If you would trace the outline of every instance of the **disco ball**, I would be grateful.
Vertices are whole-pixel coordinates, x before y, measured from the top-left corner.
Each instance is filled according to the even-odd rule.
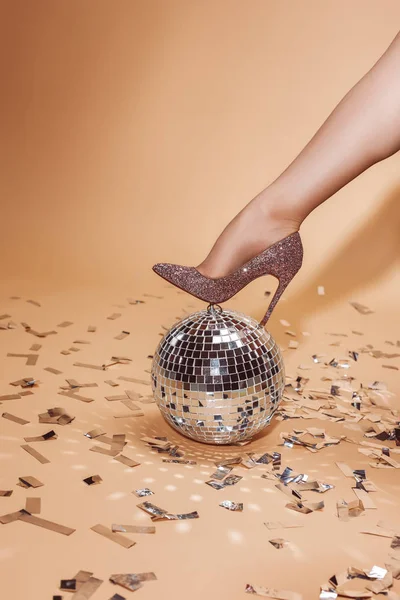
[[[164,418],[171,426],[182,434],[194,440],[211,444],[230,444],[250,438],[268,425],[280,402],[285,382],[284,362],[280,351],[271,335],[252,318],[234,310],[224,310],[218,305],[211,305],[206,309],[195,313],[181,320],[166,333],[158,345],[152,362],[151,377],[153,394]]]

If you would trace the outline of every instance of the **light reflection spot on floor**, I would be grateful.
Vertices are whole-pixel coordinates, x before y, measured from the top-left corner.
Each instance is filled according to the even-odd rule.
[[[111,500],[118,500],[129,495],[125,492],[119,491],[111,493],[107,497],[106,495],[106,499]]]
[[[149,515],[142,511],[139,512],[141,513],[137,513],[137,515],[133,518],[136,520],[145,520],[147,521],[149,517]],[[139,500],[143,501],[143,499],[141,499]]]
[[[241,544],[243,541],[244,537],[242,533],[238,531],[231,530],[229,531],[228,532],[228,536],[231,542],[232,543],[237,544]]]
[[[187,522],[180,522],[175,525],[176,532],[177,531],[180,533],[185,533],[189,532],[192,528],[192,524]]]
[[[199,495],[195,494],[193,494],[190,496],[190,500],[195,501],[193,502],[198,502],[202,501],[203,497]]]
[[[170,484],[166,486],[165,487],[164,489],[168,491],[176,491],[177,489],[177,487],[173,485]]]

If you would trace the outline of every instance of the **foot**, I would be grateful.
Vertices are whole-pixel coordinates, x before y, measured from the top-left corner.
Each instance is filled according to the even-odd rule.
[[[262,193],[244,207],[225,228],[217,239],[205,260],[196,267],[199,272],[207,277],[216,278],[226,276],[269,247],[292,233],[299,230],[300,221],[290,216],[286,215],[272,199],[266,200]]]

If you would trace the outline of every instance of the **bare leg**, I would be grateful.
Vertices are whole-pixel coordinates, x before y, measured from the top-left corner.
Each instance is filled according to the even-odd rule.
[[[230,273],[280,239],[299,229],[304,219],[318,206],[372,165],[392,155],[400,149],[400,31],[383,55],[363,77],[345,96],[301,152],[279,177],[247,204],[226,227],[216,241],[207,257],[197,268],[203,274],[210,277],[220,277]]]

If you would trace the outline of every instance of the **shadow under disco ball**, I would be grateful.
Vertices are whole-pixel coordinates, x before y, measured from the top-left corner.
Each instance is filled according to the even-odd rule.
[[[153,394],[163,416],[170,425],[182,434],[194,440],[211,444],[230,444],[250,438],[268,425],[280,402],[285,384],[285,373],[282,355],[272,336],[254,319],[242,313],[230,310],[224,310],[218,305],[210,305],[207,309],[194,313],[175,324],[162,338],[155,352],[152,364],[151,377]]]

